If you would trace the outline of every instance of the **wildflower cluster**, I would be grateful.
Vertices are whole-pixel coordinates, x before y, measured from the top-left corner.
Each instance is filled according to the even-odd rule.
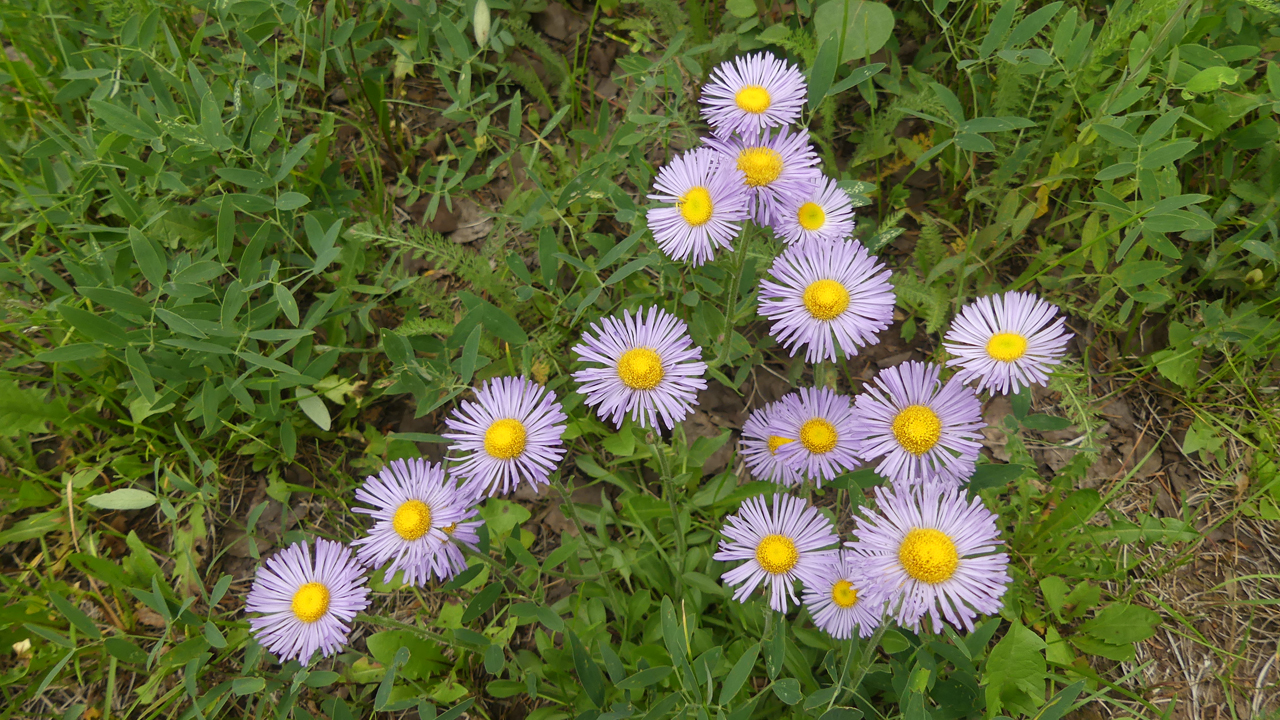
[[[977,499],[967,499],[964,485],[975,469],[982,420],[979,390],[1004,393],[1047,380],[1047,370],[1063,353],[1069,336],[1053,306],[1028,294],[1014,292],[979,300],[962,310],[943,344],[960,370],[943,382],[943,366],[912,361],[884,370],[854,399],[824,387],[802,388],[753,413],[743,428],[740,450],[753,476],[791,489],[809,480],[818,486],[869,462],[892,484],[876,490],[877,510],[856,518],[856,538],[842,549],[832,521],[802,498],[781,493],[749,499],[726,521],[716,560],[742,563],[722,575],[741,602],[763,585],[771,607],[781,612],[800,602],[795,581],[817,626],[838,638],[869,634],[887,614],[914,630],[926,616],[936,630],[944,623],[971,629],[978,614],[996,613],[1009,578],[994,515]],[[759,312],[773,335],[793,356],[803,348],[807,362],[837,361],[857,354],[890,325],[895,299],[888,269],[853,238],[852,201],[833,179],[823,176],[806,131],[789,127],[800,115],[807,88],[797,68],[764,52],[716,67],[701,102],[714,135],[659,170],[647,219],[658,247],[672,258],[700,265],[737,241],[748,222],[769,228],[786,246],[759,284]],[[329,656],[346,640],[351,622],[368,604],[367,572],[380,567],[410,587],[448,579],[467,567],[463,550],[478,548],[477,503],[489,496],[548,484],[566,455],[562,439],[567,418],[555,393],[526,378],[498,377],[484,383],[446,419],[449,465],[396,460],[356,491],[357,512],[373,517],[373,526],[350,546],[317,539],[314,557],[306,544],[286,548],[260,567],[247,603],[255,636],[281,658],[308,661],[316,651]],[[587,406],[619,428],[629,418],[645,429],[675,428],[697,403],[707,366],[684,321],[655,305],[595,321],[572,349],[583,368],[572,374]]]

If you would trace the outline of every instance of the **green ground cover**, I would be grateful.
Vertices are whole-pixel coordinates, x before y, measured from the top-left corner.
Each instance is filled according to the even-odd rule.
[[[1280,6],[1270,1],[948,2],[617,0],[579,7],[541,0],[299,2],[252,0],[158,5],[138,0],[14,0],[0,6],[0,331],[0,718],[406,717],[661,718],[1276,717],[1280,588],[1276,317],[1280,195]],[[761,601],[732,602],[711,556],[724,519],[762,486],[749,483],[733,447],[747,413],[792,387],[822,384],[853,394],[884,365],[943,357],[939,340],[957,310],[975,297],[1011,288],[1035,292],[1060,306],[1077,340],[1048,388],[990,401],[975,491],[999,516],[1014,575],[1002,612],[968,634],[891,631],[852,645],[817,632],[802,611],[778,620]],[[657,252],[643,214],[657,169],[704,134],[697,92],[715,64],[757,48],[790,58],[810,82],[805,119],[823,166],[859,203],[856,237],[892,268],[898,309],[880,344],[848,362],[812,367],[778,347],[757,315],[754,286],[782,245],[766,231],[750,230],[734,252],[696,270]],[[422,591],[373,583],[373,603],[342,653],[306,667],[282,665],[250,638],[243,600],[263,555],[315,536],[351,541],[364,526],[350,511],[355,485],[392,458],[442,458],[442,417],[483,378],[528,374],[565,398],[570,454],[552,490],[487,501],[483,551],[460,579]],[[590,323],[641,303],[658,303],[685,319],[711,367],[698,410],[667,440],[599,421],[574,391],[570,349]],[[847,533],[876,476],[860,470],[808,494]]]

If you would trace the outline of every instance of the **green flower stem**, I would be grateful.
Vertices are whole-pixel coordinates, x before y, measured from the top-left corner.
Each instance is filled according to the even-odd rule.
[[[728,361],[732,343],[732,335],[738,302],[738,288],[745,263],[751,233],[747,229],[740,238],[739,245],[734,255],[734,268],[731,281],[726,289],[725,316],[722,347],[711,367],[719,367]]]
[[[601,556],[592,543],[582,522],[571,500],[571,494],[565,490],[563,475],[557,476],[552,485],[557,489],[570,519],[576,527],[598,570],[599,578],[603,583],[613,605],[615,617],[619,617],[623,622],[623,637],[629,637],[629,617],[622,609],[627,607],[621,594],[606,571]]]
[[[676,568],[676,575],[683,575],[683,565],[686,554],[685,536],[679,520],[679,509],[675,496],[675,487],[672,481],[670,464],[661,441],[656,439],[646,443],[658,461],[661,481],[663,485],[663,492],[668,501],[675,529],[679,567]]]

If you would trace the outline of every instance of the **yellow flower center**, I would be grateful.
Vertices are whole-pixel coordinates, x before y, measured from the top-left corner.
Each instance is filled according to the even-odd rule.
[[[853,587],[849,581],[841,579],[833,587],[831,593],[832,600],[839,608],[849,608],[855,605],[858,599],[857,590]]]
[[[768,447],[771,455],[776,455],[777,451],[781,446],[794,441],[792,439],[786,438],[779,436],[770,436],[768,439]]]
[[[790,538],[776,534],[772,534],[763,538],[757,547],[756,554],[756,559],[759,564],[766,572],[777,575],[790,571],[798,563],[799,553],[795,544]]]
[[[456,522],[442,528],[443,532],[448,535],[452,535],[458,526]]]
[[[847,309],[850,303],[850,296],[846,288],[839,282],[828,279],[821,279],[808,285],[803,294],[803,303],[813,318],[823,321],[828,321],[837,317]]]
[[[1025,354],[1028,343],[1026,338],[1020,334],[1009,332],[1001,332],[992,336],[986,346],[987,354],[995,360],[1005,362],[1012,362],[1019,359]]]
[[[301,586],[294,594],[291,605],[291,609],[297,619],[308,624],[316,622],[325,615],[329,607],[330,599],[330,591],[324,584],[317,582],[310,582]]]
[[[737,167],[745,174],[747,185],[754,187],[768,186],[778,178],[784,168],[781,154],[769,147],[753,147],[742,150],[739,154],[737,161]]]
[[[415,499],[404,502],[396,511],[392,520],[393,528],[400,537],[407,541],[417,540],[427,533],[430,527],[432,515],[429,506],[421,501]]]
[[[899,549],[898,556],[900,563],[912,578],[931,584],[937,584],[945,581],[953,576],[959,564],[959,556],[954,542],[944,533],[936,529],[928,528],[913,528],[905,537]]]
[[[486,431],[484,442],[486,452],[492,457],[505,460],[520,456],[525,449],[527,434],[525,426],[519,421],[511,418],[505,418],[493,422]]]
[[[825,222],[825,212],[822,207],[812,202],[807,202],[800,207],[797,213],[797,219],[799,223],[805,230],[814,231],[818,230],[824,226]]]
[[[711,219],[713,207],[710,195],[707,189],[701,186],[695,186],[682,195],[677,204],[680,210],[681,215],[689,225],[696,227],[703,225]]]
[[[625,352],[618,361],[617,370],[619,377],[626,386],[635,390],[650,390],[657,386],[663,378],[665,374],[660,356],[654,350],[647,348],[634,348]]]
[[[929,408],[921,405],[911,405],[899,412],[892,422],[892,432],[901,447],[914,455],[920,456],[935,446],[941,436],[941,421],[937,414]]]
[[[735,95],[735,104],[743,111],[754,114],[759,114],[768,110],[771,104],[771,98],[768,90],[761,86],[755,85],[748,85],[739,90]]]
[[[810,452],[814,454],[824,454],[833,450],[837,446],[838,435],[833,424],[822,418],[814,418],[807,421],[802,425],[800,433],[800,440],[803,446]]]

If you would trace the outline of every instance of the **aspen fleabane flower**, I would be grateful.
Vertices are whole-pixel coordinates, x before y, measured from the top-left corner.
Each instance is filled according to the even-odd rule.
[[[794,581],[799,580],[807,586],[817,580],[825,566],[831,562],[835,552],[827,549],[838,541],[831,522],[803,499],[786,495],[774,494],[772,507],[767,505],[763,496],[745,500],[737,513],[728,517],[722,530],[723,538],[713,559],[726,562],[745,561],[742,565],[724,572],[721,577],[729,585],[738,586],[732,598],[742,602],[762,583],[766,584],[770,607],[781,612],[787,611],[788,602],[800,604],[794,590]]]

